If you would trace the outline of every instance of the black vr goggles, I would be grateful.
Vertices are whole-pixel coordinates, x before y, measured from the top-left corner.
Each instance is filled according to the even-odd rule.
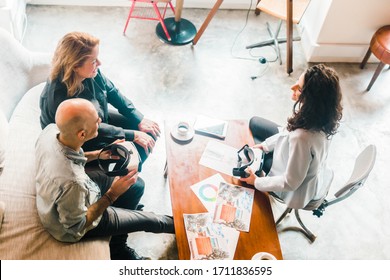
[[[249,174],[244,170],[248,167],[251,167],[254,172],[257,176],[260,176],[264,161],[264,152],[260,149],[254,149],[250,148],[246,143],[237,153],[238,159],[237,163],[237,167],[233,168],[233,176],[239,176],[243,178],[245,178],[249,176]]]
[[[136,148],[132,142],[125,141],[115,144],[110,144],[104,147],[99,154],[98,158],[98,162],[100,169],[104,171],[106,175],[111,176],[123,176],[127,174],[131,170],[138,169],[138,171],[141,171],[140,157]],[[101,158],[102,152],[110,150],[112,155],[116,158],[104,159]]]

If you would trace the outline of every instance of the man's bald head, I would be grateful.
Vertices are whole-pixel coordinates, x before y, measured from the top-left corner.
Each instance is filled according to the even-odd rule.
[[[90,101],[80,98],[74,98],[63,101],[58,107],[56,112],[55,121],[59,129],[61,134],[66,137],[72,136],[72,135],[76,136],[79,132],[84,130],[88,131],[94,128],[88,127],[98,118],[96,110],[92,103]]]

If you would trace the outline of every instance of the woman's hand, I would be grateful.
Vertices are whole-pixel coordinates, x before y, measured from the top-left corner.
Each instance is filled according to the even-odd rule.
[[[154,139],[155,140],[160,136],[161,132],[161,131],[158,124],[155,122],[144,118],[139,124],[138,126],[139,130],[145,133],[150,133]]]
[[[264,146],[261,144],[257,144],[251,147],[254,148],[258,148],[259,149],[264,150]]]
[[[255,181],[257,177],[254,173],[252,169],[249,167],[248,167],[244,170],[250,175],[246,178],[240,178],[240,181],[246,182],[248,184],[254,186]]]
[[[152,152],[153,149],[155,145],[155,140],[148,134],[144,132],[140,131],[134,131],[134,139],[133,141],[139,145],[144,148],[145,152],[147,155]]]

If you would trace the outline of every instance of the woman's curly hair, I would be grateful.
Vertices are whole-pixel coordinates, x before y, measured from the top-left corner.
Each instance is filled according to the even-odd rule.
[[[339,83],[339,78],[335,70],[322,64],[318,64],[307,69],[304,75],[304,84],[300,95],[293,108],[293,116],[288,119],[287,131],[293,131],[299,128],[314,131],[323,131],[326,135],[329,138],[337,132],[342,115],[342,95]]]

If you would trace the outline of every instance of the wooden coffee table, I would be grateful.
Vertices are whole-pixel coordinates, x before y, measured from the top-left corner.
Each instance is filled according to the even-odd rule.
[[[239,120],[229,121],[228,132],[225,140],[218,140],[214,138],[196,134],[190,143],[185,144],[181,144],[174,141],[170,134],[171,128],[179,122],[165,121],[166,150],[167,156],[167,172],[169,180],[170,192],[173,213],[175,226],[175,230],[179,259],[183,260],[190,259],[190,250],[188,244],[184,223],[183,214],[187,214],[202,213],[207,211],[190,187],[190,186],[211,176],[219,172],[198,163],[209,140],[223,141],[224,144],[239,148],[246,144],[253,145],[253,139],[247,121]],[[259,252],[267,252],[272,254],[278,259],[282,259],[282,254],[271,207],[269,200],[268,195],[256,190],[253,206],[249,232],[240,232],[239,240],[235,252],[234,259],[241,260],[249,260],[254,255]],[[220,173],[226,182],[238,185],[243,185],[240,181],[232,176]]]

